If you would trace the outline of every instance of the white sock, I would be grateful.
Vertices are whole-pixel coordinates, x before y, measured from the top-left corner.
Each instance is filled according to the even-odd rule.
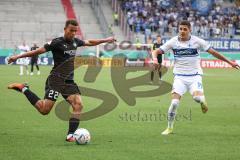
[[[22,92],[23,94],[28,88],[27,87],[23,87]]]
[[[172,99],[171,104],[168,111],[168,128],[169,128],[173,129],[174,119],[175,119],[177,107],[179,106],[179,99]]]
[[[193,96],[193,99],[198,103],[205,103],[205,96]]]
[[[24,66],[20,65],[20,75],[24,74],[23,73],[23,67]]]

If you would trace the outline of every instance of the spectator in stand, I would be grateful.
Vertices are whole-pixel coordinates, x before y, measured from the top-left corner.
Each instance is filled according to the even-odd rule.
[[[128,23],[132,31],[139,33],[140,32],[144,34],[150,25],[151,32],[156,32],[163,36],[167,36],[176,35],[177,25],[178,27],[177,21],[180,20],[186,19],[191,22],[192,29],[193,33],[204,38],[215,37],[227,37],[234,36],[235,30],[236,28],[240,28],[240,15],[239,17],[240,10],[238,6],[233,3],[230,7],[222,7],[223,1],[212,1],[214,2],[211,9],[207,15],[201,15],[201,13],[194,9],[193,9],[191,0],[153,0],[122,0],[122,7],[123,11],[127,14],[128,19]]]
[[[119,16],[117,12],[116,11],[113,15],[114,21],[115,26],[118,26],[119,22]]]

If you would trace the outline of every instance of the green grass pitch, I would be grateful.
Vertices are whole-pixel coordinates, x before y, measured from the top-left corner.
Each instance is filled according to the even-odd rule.
[[[111,81],[109,69],[105,68],[102,70],[94,83],[87,83],[83,81],[83,76],[86,72],[86,68],[81,68],[75,71],[75,79],[78,84],[83,86],[113,93],[119,100],[118,106],[111,112],[95,119],[81,122],[80,126],[89,130],[92,137],[90,145],[81,146],[65,142],[66,133],[68,126],[68,122],[60,120],[55,114],[54,107],[49,115],[45,116],[40,115],[30,104],[23,95],[14,91],[7,90],[6,86],[10,83],[15,82],[28,82],[32,90],[42,98],[44,94],[45,81],[51,68],[49,67],[41,67],[41,76],[19,76],[19,66],[6,66],[0,65],[0,159],[7,160],[18,160],[35,159],[50,160],[54,159],[63,160],[75,160],[79,159],[88,160],[130,160],[134,159],[143,160],[149,159],[194,160],[210,159],[225,160],[232,160],[239,159],[240,155],[240,108],[239,97],[240,86],[239,82],[240,78],[240,72],[233,69],[208,69],[204,70],[205,75],[203,78],[204,88],[210,111],[206,114],[202,114],[199,105],[193,101],[191,97],[188,93],[183,97],[178,110],[179,118],[175,125],[174,130],[175,134],[168,136],[162,136],[161,133],[165,128],[167,123],[166,119],[154,119],[149,118],[151,114],[166,114],[170,101],[170,93],[160,96],[144,98],[137,98],[137,102],[136,106],[128,106],[124,101],[120,99],[113,87]],[[84,111],[88,111],[93,109],[102,102],[93,98],[83,96]],[[163,79],[171,83],[173,78],[170,70]],[[134,72],[130,76],[139,76],[142,72]],[[150,85],[139,88],[142,89],[151,89]],[[63,100],[60,96],[57,102]],[[139,114],[140,118],[136,118]]]

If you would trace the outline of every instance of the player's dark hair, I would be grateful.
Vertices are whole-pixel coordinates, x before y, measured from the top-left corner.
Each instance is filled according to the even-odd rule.
[[[159,36],[161,39],[161,35],[157,35],[156,37],[158,38]]]
[[[191,26],[190,22],[186,20],[182,20],[179,24],[180,25],[184,25],[188,26],[189,30],[191,27]]]
[[[65,24],[65,28],[69,26],[68,25],[78,26],[78,22],[74,19],[68,19]]]

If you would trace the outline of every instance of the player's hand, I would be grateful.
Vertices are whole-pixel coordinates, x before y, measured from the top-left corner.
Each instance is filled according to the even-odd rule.
[[[113,37],[108,37],[107,39],[106,37],[106,42],[109,43],[117,42],[115,41],[117,40]]]
[[[18,58],[18,56],[16,55],[11,56],[8,60],[8,64],[15,62]]]
[[[233,68],[240,69],[240,66],[237,64],[239,63],[233,62],[232,61],[231,65]]]

